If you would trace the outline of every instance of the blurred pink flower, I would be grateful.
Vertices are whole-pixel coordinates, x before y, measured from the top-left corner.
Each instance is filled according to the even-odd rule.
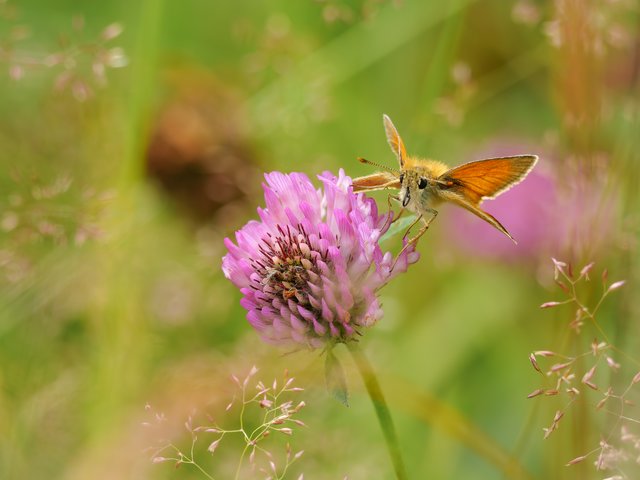
[[[512,259],[535,255],[548,244],[550,234],[556,229],[552,223],[553,211],[557,202],[556,185],[551,177],[534,170],[528,176],[525,180],[497,198],[483,203],[482,208],[498,219],[517,240],[517,246],[501,233],[479,218],[459,209],[452,210],[448,220],[448,228],[452,230],[455,243],[463,250],[475,254]]]
[[[611,241],[611,223],[616,206],[616,199],[607,194],[603,182],[596,183],[581,175],[559,174],[555,173],[549,156],[543,154],[539,163],[524,181],[493,200],[488,200],[482,204],[482,208],[497,218],[517,240],[517,246],[485,222],[461,209],[452,209],[447,218],[448,236],[461,250],[475,256],[481,256],[511,261],[536,261],[550,256],[569,257],[591,255]],[[512,154],[517,149],[504,147],[491,150],[484,156],[489,157]],[[532,148],[528,148],[534,153],[538,153]],[[520,146],[517,151],[524,150]]]
[[[324,191],[316,190],[306,175],[299,173],[283,174],[276,171],[265,175],[264,189],[266,208],[257,210],[261,221],[251,221],[236,233],[236,245],[229,238],[224,241],[229,252],[222,260],[223,273],[243,292],[241,304],[248,311],[247,319],[265,341],[276,344],[305,346],[318,349],[329,342],[344,342],[353,338],[364,327],[371,326],[382,317],[382,310],[376,292],[397,274],[405,271],[419,256],[412,247],[407,248],[396,261],[390,252],[383,253],[378,243],[388,226],[388,215],[379,215],[374,200],[352,192],[350,179],[341,169],[337,178],[328,171],[318,177],[324,185]]]

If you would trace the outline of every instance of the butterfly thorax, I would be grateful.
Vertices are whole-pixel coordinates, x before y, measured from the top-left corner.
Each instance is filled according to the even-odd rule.
[[[401,177],[401,185],[399,195],[400,200],[405,208],[420,214],[438,204],[440,198],[437,194],[438,184],[434,181],[450,169],[447,165],[439,161],[423,159],[414,157],[408,157],[405,161]]]
[[[405,171],[411,170],[416,171],[431,178],[436,178],[440,176],[450,169],[445,163],[435,160],[429,159],[425,159],[418,157],[414,157],[410,156],[405,159],[403,169]]]

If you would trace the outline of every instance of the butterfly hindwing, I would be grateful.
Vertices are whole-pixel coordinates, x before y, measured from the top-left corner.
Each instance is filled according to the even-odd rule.
[[[459,197],[453,197],[449,199],[449,200],[479,217],[487,222],[503,233],[515,243],[517,243],[513,236],[506,229],[497,219],[487,212],[483,210],[476,205],[474,205],[467,201],[463,198]]]

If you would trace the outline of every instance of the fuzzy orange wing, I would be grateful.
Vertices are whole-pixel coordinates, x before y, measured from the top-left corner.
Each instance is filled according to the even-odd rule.
[[[494,158],[470,162],[454,168],[441,175],[438,179],[444,189],[451,189],[462,195],[469,203],[476,206],[485,198],[494,198],[514,185],[522,181],[535,165],[538,159],[536,155],[521,155],[517,156]]]
[[[471,203],[459,195],[452,194],[446,199],[467,210],[490,224],[509,238],[515,243],[517,243],[515,239],[501,223],[497,219],[487,212],[478,207],[478,206]]]
[[[355,178],[352,183],[354,192],[359,192],[372,191],[386,189],[399,189],[401,184],[399,178],[395,175],[389,172],[377,172],[366,176]]]

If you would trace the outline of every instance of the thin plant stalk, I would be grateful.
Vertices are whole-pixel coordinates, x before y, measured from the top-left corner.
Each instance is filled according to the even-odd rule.
[[[410,384],[395,377],[388,377],[383,380],[389,387],[389,399],[394,408],[401,410],[425,424],[440,430],[467,447],[481,458],[498,468],[505,479],[516,480],[533,480],[533,478],[524,468],[517,457],[510,453],[484,432],[473,422],[452,406],[425,392],[417,390]]]
[[[398,480],[407,480],[408,476],[402,459],[400,447],[389,409],[374,371],[371,364],[356,342],[348,342],[347,346],[351,353],[361,375],[366,388],[372,402],[385,439],[386,445]]]

